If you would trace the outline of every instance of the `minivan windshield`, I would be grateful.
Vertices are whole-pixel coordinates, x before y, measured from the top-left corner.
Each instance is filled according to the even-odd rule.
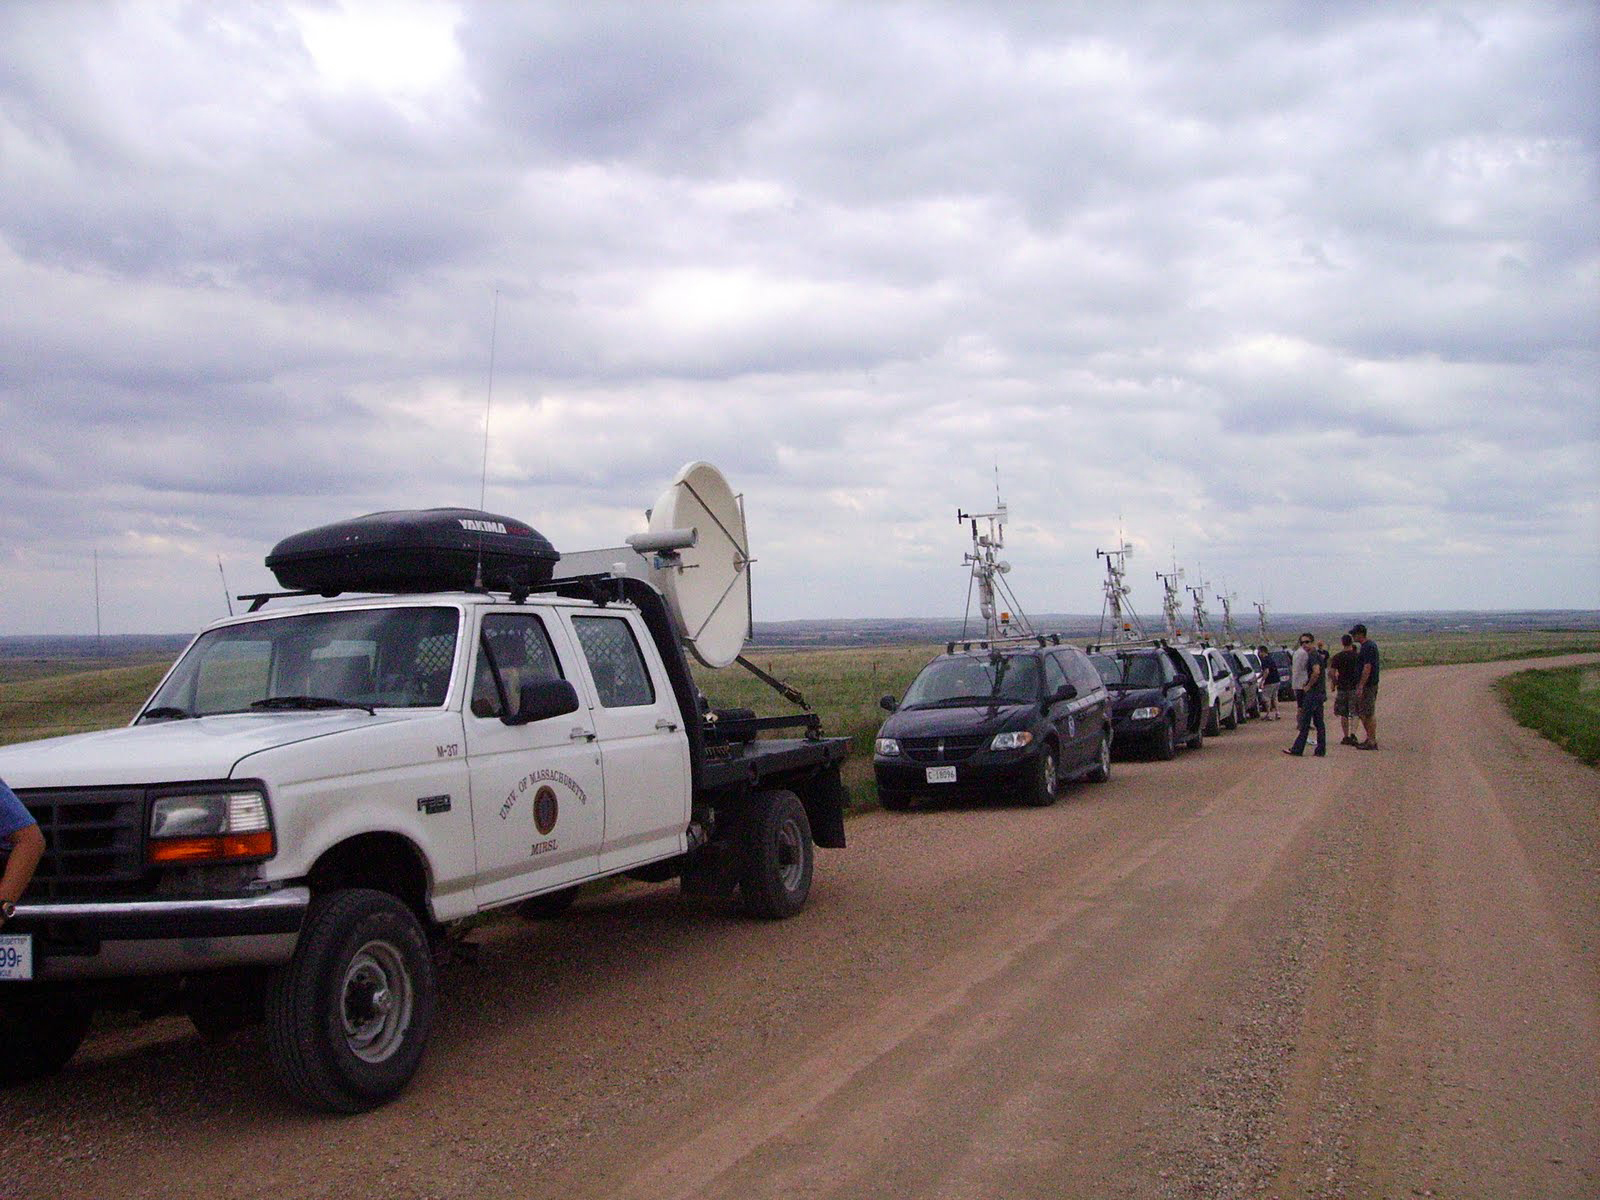
[[[965,655],[938,659],[924,668],[907,691],[901,707],[955,706],[1000,703],[1033,703],[1040,699],[1040,667],[1037,657],[1032,655],[1009,655],[987,658]]]
[[[450,607],[403,606],[288,615],[221,627],[203,634],[191,647],[139,717],[140,722],[237,712],[354,707],[436,707],[444,703],[455,656],[459,611]]]
[[[1108,687],[1125,688],[1159,688],[1162,683],[1160,667],[1154,655],[1149,653],[1137,654],[1120,653],[1114,656],[1107,654],[1093,655],[1092,659]]]

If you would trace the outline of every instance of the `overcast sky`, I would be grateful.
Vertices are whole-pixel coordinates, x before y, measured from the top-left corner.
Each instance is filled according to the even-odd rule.
[[[1600,607],[1600,23],[1594,3],[1377,4],[661,3],[106,3],[6,0],[0,27],[0,633],[93,632],[96,553],[105,632],[188,632],[225,613],[219,556],[233,592],[273,587],[261,559],[289,532],[378,509],[477,504],[530,521],[565,550],[619,543],[685,460],[716,462],[749,506],[757,619],[962,614],[967,534],[954,514],[1007,501],[1011,583],[1028,611],[1099,612],[1102,549],[1126,530],[1136,611],[1159,615],[1158,566],[1286,611]]]

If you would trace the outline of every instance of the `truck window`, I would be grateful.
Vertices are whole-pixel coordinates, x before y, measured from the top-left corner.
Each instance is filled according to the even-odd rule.
[[[490,614],[485,616],[481,627],[470,707],[475,716],[496,718],[518,712],[522,685],[544,679],[560,679],[564,676],[542,620],[533,614]]]
[[[634,634],[626,618],[574,616],[573,624],[595,683],[601,706],[609,708],[649,705],[655,703],[655,690]]]
[[[203,634],[184,655],[151,703],[151,708],[175,708],[194,716],[248,711],[266,701],[300,698],[389,707],[435,707],[444,704],[454,658],[459,613],[453,608],[407,606],[286,615],[223,626]]]

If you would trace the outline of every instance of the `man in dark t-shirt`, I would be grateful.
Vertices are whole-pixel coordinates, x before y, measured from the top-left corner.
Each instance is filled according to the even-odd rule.
[[[1297,692],[1297,737],[1292,747],[1282,752],[1294,756],[1303,756],[1311,728],[1316,728],[1317,740],[1314,755],[1320,757],[1326,755],[1326,732],[1324,720],[1325,686],[1325,674],[1321,658],[1316,650],[1312,633],[1302,633],[1299,639],[1300,651],[1305,652],[1305,686]]]
[[[1376,643],[1369,639],[1366,626],[1359,622],[1350,631],[1358,650],[1358,673],[1355,690],[1356,712],[1364,729],[1365,739],[1357,744],[1359,749],[1378,750],[1375,712],[1380,670],[1379,651]]]
[[[1334,694],[1334,714],[1340,718],[1342,732],[1341,745],[1356,745],[1358,740],[1352,732],[1352,720],[1354,716],[1356,683],[1359,677],[1359,654],[1353,644],[1352,635],[1347,633],[1341,637],[1342,649],[1332,656],[1329,668]]]

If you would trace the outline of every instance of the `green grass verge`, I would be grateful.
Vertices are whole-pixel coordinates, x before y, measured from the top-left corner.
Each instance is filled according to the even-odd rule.
[[[168,668],[168,662],[90,670],[72,670],[59,674],[0,683],[0,744],[30,740],[114,727],[130,721]]]
[[[1520,724],[1535,730],[1591,766],[1600,766],[1600,667],[1592,666],[1528,670],[1502,678],[1496,686],[1512,715]]]

